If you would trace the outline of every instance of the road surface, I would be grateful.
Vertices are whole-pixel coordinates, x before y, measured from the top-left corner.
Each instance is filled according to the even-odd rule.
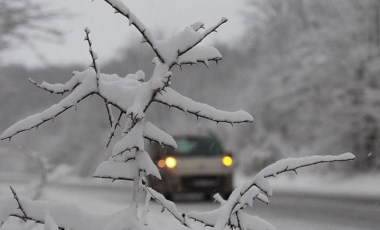
[[[249,209],[249,212],[265,219],[270,222],[279,230],[380,230],[380,200],[368,199],[347,199],[343,197],[335,197],[331,198],[316,196],[297,194],[277,194],[275,193],[269,206],[257,202],[254,209]],[[80,205],[85,209],[91,212],[96,212],[105,214],[115,212],[125,207],[131,198],[131,187],[121,185],[109,188],[102,185],[86,185],[71,184],[67,185],[54,185],[50,186],[45,190],[44,197],[47,199],[56,200]],[[199,196],[182,196],[176,201],[179,210],[183,212],[194,211],[203,211],[210,210],[217,207],[216,203],[202,201]],[[161,209],[154,203],[148,217],[148,222],[160,226],[160,229],[178,229],[178,225],[171,224],[176,221],[166,212],[163,213],[164,216],[159,218]],[[21,186],[16,184],[15,186],[21,189]],[[1,183],[3,190],[5,184]]]

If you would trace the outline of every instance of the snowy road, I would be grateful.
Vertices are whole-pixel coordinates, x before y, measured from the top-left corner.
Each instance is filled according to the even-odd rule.
[[[269,206],[257,203],[255,209],[250,211],[272,223],[279,230],[366,230],[378,230],[380,225],[380,200],[357,200],[336,198],[324,198],[312,196],[288,194],[275,194]],[[85,209],[91,212],[108,213],[124,208],[130,198],[131,187],[121,186],[109,188],[102,185],[94,186],[68,185],[70,186],[55,185],[48,188],[44,196],[48,199],[57,200],[80,205]],[[180,211],[205,210],[211,210],[218,205],[210,202],[204,202],[200,200],[194,201],[183,196],[177,203]],[[178,229],[179,225],[173,224],[175,222],[168,213],[164,213],[164,218],[157,218],[160,213],[160,208],[154,204],[149,216],[148,222],[154,223],[166,227],[164,229]],[[193,198],[198,199],[195,195]]]

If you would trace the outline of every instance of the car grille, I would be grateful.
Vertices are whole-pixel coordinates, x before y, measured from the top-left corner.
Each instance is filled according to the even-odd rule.
[[[194,190],[207,190],[216,188],[221,187],[224,185],[225,181],[225,177],[217,176],[193,176],[189,177],[183,177],[181,181],[184,188]]]

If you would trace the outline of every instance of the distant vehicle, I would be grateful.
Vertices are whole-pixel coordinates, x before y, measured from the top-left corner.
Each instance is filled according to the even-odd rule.
[[[149,180],[149,182],[152,187],[163,194],[168,198],[171,198],[173,194],[184,193],[202,193],[206,199],[210,199],[214,193],[218,192],[224,197],[232,191],[232,186],[233,160],[231,155],[225,152],[220,142],[215,137],[183,135],[181,136],[173,136],[177,143],[177,149],[169,148],[162,148],[157,146],[152,149],[152,158],[159,168],[162,177],[161,181],[155,178]]]

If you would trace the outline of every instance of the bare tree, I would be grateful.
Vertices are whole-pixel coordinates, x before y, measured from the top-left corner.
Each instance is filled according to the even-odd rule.
[[[61,31],[51,26],[47,22],[57,19],[63,13],[53,9],[47,9],[46,3],[30,0],[0,0],[0,51],[10,48],[21,43],[25,44],[34,49],[33,39],[47,41],[57,41],[61,35]]]

